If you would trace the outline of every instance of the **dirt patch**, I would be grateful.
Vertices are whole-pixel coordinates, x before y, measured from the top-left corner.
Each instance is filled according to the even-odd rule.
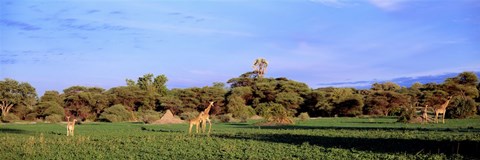
[[[253,116],[248,119],[257,120],[263,119],[263,117],[256,115]]]
[[[282,119],[277,119],[268,121],[260,122],[253,124],[256,126],[277,126],[288,125],[292,125],[294,124],[293,120],[292,120],[289,118],[280,118]]]
[[[419,116],[415,117],[409,120],[408,123],[423,123],[424,121],[422,117],[417,117]]]
[[[174,124],[185,123],[185,121],[180,119],[179,117],[175,117],[170,110],[167,110],[165,114],[162,117],[162,118],[152,123],[153,124]]]

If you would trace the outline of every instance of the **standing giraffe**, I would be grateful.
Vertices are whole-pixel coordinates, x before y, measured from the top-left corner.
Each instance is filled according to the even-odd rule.
[[[201,112],[200,113],[196,118],[194,118],[189,120],[189,134],[191,134],[192,128],[194,126],[196,126],[196,133],[200,132],[199,131],[200,124],[202,120],[202,115],[205,113]]]
[[[71,123],[69,119],[70,117],[71,116],[67,116],[67,136],[74,136],[74,130],[75,124],[77,120],[77,119],[74,118],[72,122]]]
[[[441,114],[442,114],[442,123],[446,123],[444,121],[446,111],[446,107],[447,108],[452,97],[453,96],[449,96],[449,97],[446,102],[441,105],[440,107],[435,109],[435,119],[437,124],[438,122],[438,115]]]
[[[211,125],[212,125],[210,120],[209,118],[209,114],[210,110],[213,105],[214,102],[212,102],[214,101],[210,102],[209,106],[203,111],[203,115],[201,116],[202,128],[203,134],[206,130],[206,122],[210,123],[209,124],[209,129],[208,133],[210,133],[211,129]]]
[[[429,123],[427,122],[432,121],[432,119],[428,117],[428,105],[425,105],[425,106],[422,112],[422,124],[426,122]]]

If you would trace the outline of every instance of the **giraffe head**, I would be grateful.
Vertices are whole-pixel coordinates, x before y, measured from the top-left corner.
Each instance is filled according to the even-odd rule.
[[[453,96],[449,96],[448,99],[449,100],[451,100]]]

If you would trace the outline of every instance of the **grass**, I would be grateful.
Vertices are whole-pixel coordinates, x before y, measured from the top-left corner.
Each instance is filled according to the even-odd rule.
[[[321,118],[304,121],[297,121],[296,125],[282,126],[258,126],[252,125],[257,121],[250,121],[246,123],[215,123],[210,134],[187,135],[187,124],[169,125],[152,125],[137,123],[89,123],[75,126],[75,137],[66,137],[66,125],[41,123],[35,124],[0,124],[0,159],[337,159],[466,159],[474,159],[480,157],[480,118],[455,120],[449,118],[445,124],[411,124],[397,123],[395,118]]]

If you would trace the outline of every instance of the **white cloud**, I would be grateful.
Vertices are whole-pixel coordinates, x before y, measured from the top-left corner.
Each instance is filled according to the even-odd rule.
[[[409,0],[368,0],[370,3],[379,8],[386,11],[396,11],[402,8],[402,4]]]
[[[316,3],[331,7],[335,7],[339,8],[343,7],[347,5],[347,2],[346,2],[342,0],[310,0],[310,2]]]

